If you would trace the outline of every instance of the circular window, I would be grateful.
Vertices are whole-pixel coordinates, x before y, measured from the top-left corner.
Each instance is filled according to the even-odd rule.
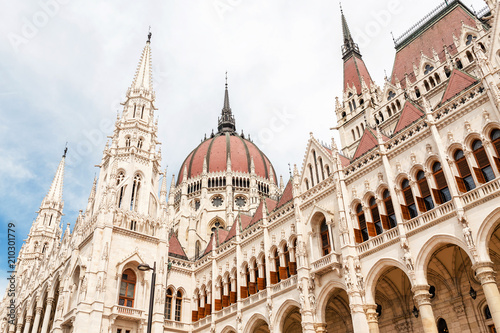
[[[240,196],[236,198],[235,201],[236,206],[240,208],[244,207],[246,204],[246,198],[242,196]]]
[[[222,196],[218,195],[218,196],[213,197],[211,201],[213,206],[216,207],[220,207],[222,205],[223,201],[223,200]]]

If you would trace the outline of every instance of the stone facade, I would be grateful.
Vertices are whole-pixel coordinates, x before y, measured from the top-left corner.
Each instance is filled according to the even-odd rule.
[[[392,77],[380,88],[371,79],[342,13],[345,92],[335,107],[342,146],[322,144],[311,134],[300,171],[295,165],[287,183],[278,180],[268,159],[244,134],[237,134],[227,86],[218,130],[190,154],[168,192],[165,173],[161,171],[161,152],[158,147],[155,98],[152,86],[150,37],[146,43],[135,77],[102,158],[99,177],[94,181],[86,209],[81,211],[72,231],[60,227],[65,154],[18,258],[15,316],[9,317],[9,295],[3,297],[1,332],[31,333],[74,332],[138,333],[146,331],[151,288],[153,292],[152,332],[493,332],[493,326],[500,327],[500,295],[495,275],[500,269],[500,37],[499,3],[488,2],[488,9],[475,15],[458,1],[448,1],[396,42],[396,59]],[[156,281],[152,287],[152,272],[137,269],[140,263],[154,264]],[[437,33],[445,45],[438,49],[432,46]]]

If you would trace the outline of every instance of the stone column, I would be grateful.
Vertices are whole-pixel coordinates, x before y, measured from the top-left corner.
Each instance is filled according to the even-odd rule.
[[[412,288],[412,292],[414,293],[414,298],[417,304],[419,311],[419,315],[421,319],[424,333],[438,333],[438,332],[432,307],[430,302],[429,285],[418,285]]]
[[[494,324],[498,331],[500,327],[500,295],[495,279],[493,267],[493,262],[481,262],[483,263],[478,263],[473,266],[477,277],[481,283],[486,300],[491,313]]]
[[[50,319],[50,315],[51,313],[54,300],[55,299],[51,297],[47,299],[47,304],[43,321],[42,326],[41,333],[47,333]]]
[[[40,321],[41,313],[43,309],[42,307],[36,307],[35,313],[36,311],[35,318],[33,324],[32,333],[36,333],[38,329]]]
[[[372,333],[379,333],[378,319],[378,315],[376,311],[378,305],[374,304],[368,304],[366,305],[365,306],[365,312],[368,324],[369,332]]]
[[[20,323],[18,323],[16,329],[16,333],[21,333],[22,331],[22,326],[23,326],[22,322]]]
[[[32,316],[27,316],[25,322],[24,332],[22,333],[29,333],[30,331],[31,324],[32,318]]]

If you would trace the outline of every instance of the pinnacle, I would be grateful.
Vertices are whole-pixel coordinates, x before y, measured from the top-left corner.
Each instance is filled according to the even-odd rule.
[[[131,88],[133,90],[138,90],[143,89],[148,91],[152,91],[152,69],[151,54],[150,41],[149,38],[143,50]]]
[[[64,154],[59,164],[55,175],[50,188],[44,200],[48,202],[62,202],[64,171],[65,161],[67,149],[66,148]]]

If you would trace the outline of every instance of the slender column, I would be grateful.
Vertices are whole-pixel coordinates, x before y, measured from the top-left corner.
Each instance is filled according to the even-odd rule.
[[[377,307],[377,305],[373,304],[368,304],[366,305],[365,306],[365,312],[367,319],[369,330],[370,333],[379,333],[378,319],[378,315],[376,311]]]
[[[35,318],[33,324],[32,333],[36,333],[37,332],[40,321],[41,313],[43,309],[41,308],[43,307],[36,307],[35,313],[36,311]]]
[[[47,306],[45,312],[44,318],[43,320],[41,333],[47,333],[50,319],[50,315],[51,313],[54,300],[54,298],[50,297],[51,298],[47,298]]]
[[[335,252],[334,244],[333,229],[333,220],[329,220],[326,224],[327,224],[328,231],[330,239],[330,243],[331,253]]]
[[[493,269],[493,262],[481,262],[483,263],[478,263],[473,266],[477,277],[481,283],[486,300],[491,313],[494,324],[498,331],[500,327],[500,295],[495,279],[495,273]]]
[[[327,329],[327,324],[323,323],[317,323],[313,326],[315,327],[315,331],[319,333],[327,333],[326,327]]]
[[[422,322],[423,328],[423,333],[438,333],[438,332],[432,307],[430,302],[429,285],[418,285],[414,287],[413,286],[412,290],[414,294],[414,298],[417,304],[419,310],[419,314]]]
[[[26,319],[24,330],[24,332],[22,333],[29,333],[30,331],[31,324],[32,320],[32,316],[27,316]]]
[[[19,324],[18,322],[16,329],[16,333],[21,333],[22,331],[22,327],[23,325],[21,321]]]

